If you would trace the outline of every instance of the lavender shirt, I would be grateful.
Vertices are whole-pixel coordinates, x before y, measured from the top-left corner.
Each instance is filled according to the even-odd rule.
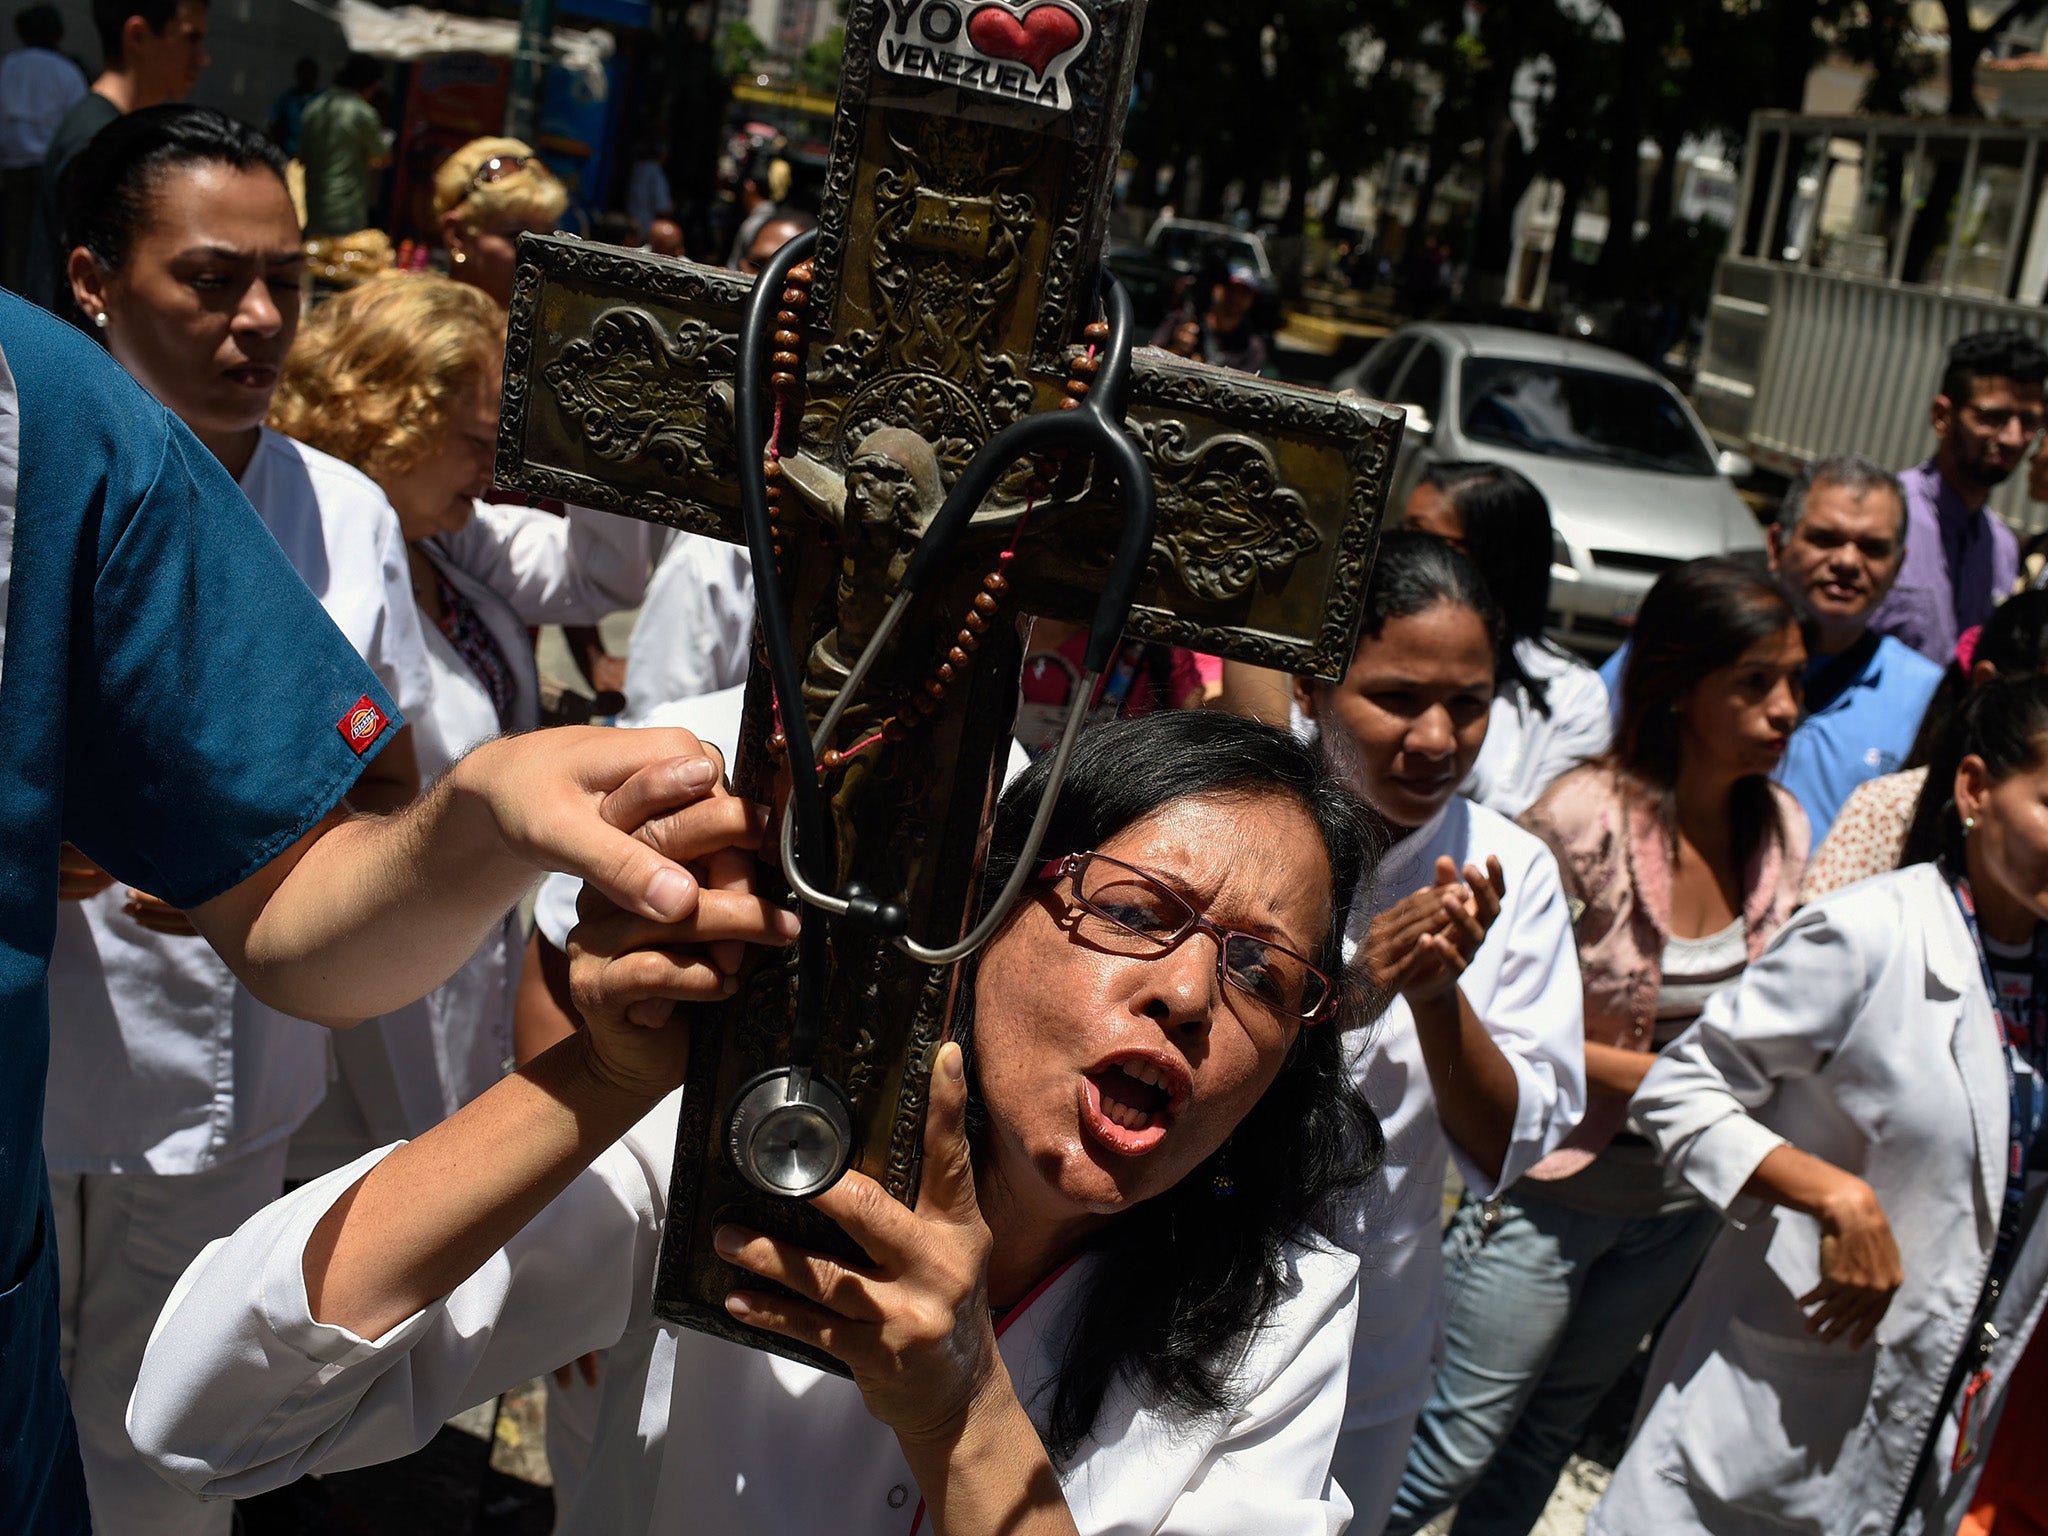
[[[1972,512],[1929,460],[1899,476],[1907,494],[1908,526],[1903,565],[1895,586],[1871,616],[1871,629],[1892,636],[1944,667],[1951,659],[1960,633],[1987,620],[1998,601],[2012,591],[2018,570],[2017,536],[1987,507]]]

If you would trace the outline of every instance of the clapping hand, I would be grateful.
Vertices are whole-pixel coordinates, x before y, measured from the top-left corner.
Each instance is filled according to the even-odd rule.
[[[1365,947],[1364,965],[1369,986],[1381,997],[1405,996],[1413,1003],[1431,1000],[1446,993],[1466,970],[1500,912],[1506,888],[1500,859],[1489,856],[1485,872],[1468,863],[1462,873],[1449,857],[1438,858],[1432,884],[1411,894],[1378,916],[1372,923]]]

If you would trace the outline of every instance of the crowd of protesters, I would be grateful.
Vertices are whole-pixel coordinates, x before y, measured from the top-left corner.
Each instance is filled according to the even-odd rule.
[[[1431,464],[1381,543],[1343,680],[1288,679],[1131,641],[1101,676],[1038,891],[982,958],[935,1080],[918,1210],[864,1200],[856,1178],[821,1200],[876,1259],[855,1271],[728,1227],[720,1253],[799,1297],[735,1293],[734,1318],[838,1354],[850,1383],[649,1316],[686,1030],[646,1028],[648,1000],[716,1001],[741,943],[788,944],[797,922],[728,877],[761,826],[718,782],[736,749],[755,613],[744,551],[582,508],[523,505],[491,489],[516,241],[565,218],[567,190],[523,141],[473,140],[432,177],[441,271],[381,273],[303,312],[306,237],[361,229],[385,153],[374,65],[294,81],[265,132],[179,101],[206,62],[204,0],[102,0],[103,73],[87,88],[39,6],[0,71],[9,281],[76,329],[0,295],[0,844],[0,1283],[0,1518],[22,1531],[228,1532],[235,1498],[417,1450],[448,1416],[543,1372],[560,1531],[1422,1531],[1525,1536],[1605,1399],[1650,1350],[1631,1437],[1589,1530],[2022,1536],[2048,1528],[2036,1443],[2048,1425],[2048,1229],[2048,588],[1988,498],[2026,465],[2046,490],[2042,350],[2017,332],[1962,337],[1930,390],[1931,457],[1900,473],[1849,455],[1815,462],[1782,495],[1762,566],[1708,558],[1665,570],[1602,673],[1546,636],[1550,510],[1529,480],[1495,463]],[[995,880],[1017,859],[1087,635],[1043,620],[1028,635],[1013,774],[990,841]],[[1247,275],[1223,270],[1167,320],[1157,344],[1229,367],[1263,367]],[[811,225],[772,156],[744,166],[725,262],[750,274]],[[583,626],[576,657],[626,729],[545,729],[534,627]],[[682,254],[657,144],[643,145],[619,236]],[[638,610],[626,656],[607,656],[590,625]],[[547,869],[530,929],[514,903]]]

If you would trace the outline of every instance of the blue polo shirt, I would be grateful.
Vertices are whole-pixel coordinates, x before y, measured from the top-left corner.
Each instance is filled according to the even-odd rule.
[[[70,1536],[90,1529],[82,1471],[58,1365],[56,1250],[40,1137],[48,1036],[46,972],[55,930],[59,842],[69,840],[119,879],[188,909],[224,892],[266,864],[323,818],[392,735],[397,711],[289,564],[232,479],[188,431],[84,335],[9,294],[0,293],[0,1531],[10,1536]]]
[[[1824,708],[1808,715],[1794,731],[1775,778],[1796,796],[1812,824],[1812,848],[1817,848],[1845,800],[1863,781],[1899,770],[1910,753],[1925,711],[1942,676],[1942,668],[1891,636],[1885,636],[1859,674]],[[1629,648],[1625,642],[1600,670],[1618,717],[1621,678]],[[1809,681],[1828,659],[1816,658],[1808,672]]]

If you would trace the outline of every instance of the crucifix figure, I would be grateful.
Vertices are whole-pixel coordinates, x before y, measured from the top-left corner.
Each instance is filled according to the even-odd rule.
[[[1399,426],[1398,412],[1149,352],[1111,356],[1098,276],[1124,110],[1131,92],[1143,0],[853,0],[817,243],[802,265],[772,267],[773,354],[740,364],[750,280],[722,270],[555,237],[525,237],[515,284],[498,461],[500,483],[740,542],[743,476],[776,498],[772,582],[800,670],[800,699],[778,698],[757,644],[734,787],[771,804],[787,795],[792,759],[822,724],[864,650],[877,654],[818,759],[832,879],[857,882],[906,914],[911,933],[940,950],[976,925],[980,854],[1018,706],[1022,629],[1031,614],[1088,624],[1117,567],[1132,474],[1143,473],[1156,513],[1124,634],[1333,680],[1349,665]],[[660,1316],[839,1370],[832,1360],[732,1323],[721,1304],[733,1274],[712,1251],[712,1227],[727,1221],[858,1258],[806,1202],[764,1192],[734,1160],[730,1111],[763,1074],[790,1063],[798,963],[778,955],[757,960],[729,1004],[699,1010],[655,1302]],[[806,932],[821,934],[816,1072],[842,1090],[855,1163],[906,1202],[916,1191],[928,1057],[950,1018],[960,967],[919,964],[875,925],[807,909]],[[1071,402],[1120,435],[1114,455],[1059,448],[991,468],[985,447]],[[936,541],[933,518],[954,488],[978,499],[965,523]],[[892,630],[883,629],[911,571],[919,572]],[[740,440],[775,448],[748,463]]]

